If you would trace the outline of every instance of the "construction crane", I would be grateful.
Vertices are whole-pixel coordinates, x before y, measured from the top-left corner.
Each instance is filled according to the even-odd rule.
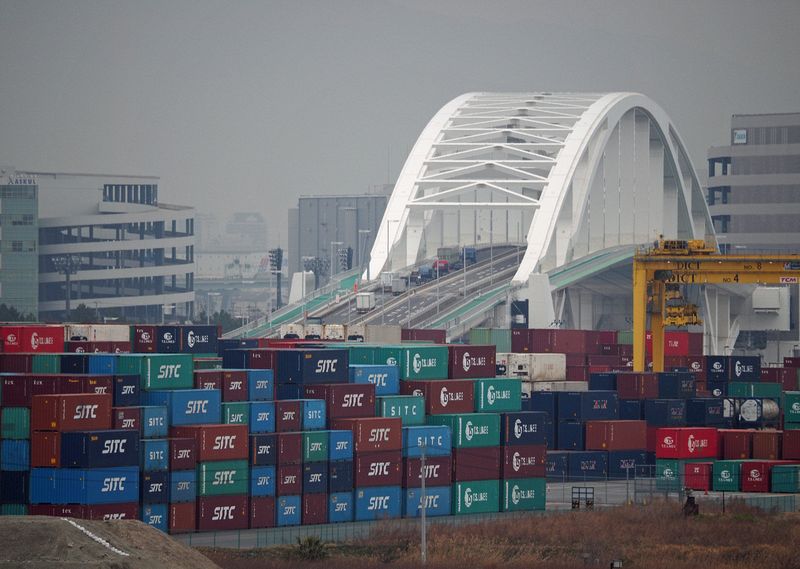
[[[681,290],[684,285],[731,284],[785,285],[800,283],[800,255],[794,254],[719,254],[715,247],[700,240],[666,240],[660,239],[649,249],[641,250],[635,254],[633,264],[633,307],[634,355],[633,367],[634,371],[645,371],[645,339],[648,313],[652,333],[653,371],[664,371],[664,326],[679,327],[702,324],[697,306],[685,302]]]

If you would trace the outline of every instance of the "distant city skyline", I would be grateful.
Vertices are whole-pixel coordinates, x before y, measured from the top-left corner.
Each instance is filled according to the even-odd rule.
[[[800,42],[796,38],[800,9],[798,1],[759,3],[721,0],[682,5],[635,1],[599,2],[378,2],[170,2],[36,3],[0,0],[0,163],[26,170],[139,173],[159,176],[162,201],[194,205],[198,210],[227,216],[236,211],[254,211],[266,217],[269,244],[287,243],[287,213],[301,195],[363,193],[396,177],[411,147],[428,120],[445,102],[467,91],[573,90],[578,91],[640,91],[666,109],[685,141],[699,175],[704,176],[707,147],[727,143],[731,114],[798,112]]]

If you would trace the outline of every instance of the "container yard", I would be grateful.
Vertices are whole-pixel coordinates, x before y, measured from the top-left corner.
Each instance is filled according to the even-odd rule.
[[[213,326],[1,326],[0,384],[2,513],[62,516],[89,519],[137,519],[172,534],[410,518],[436,516],[546,510],[547,483],[586,483],[611,480],[651,479],[658,492],[800,493],[800,359],[787,358],[782,367],[762,367],[759,358],[703,356],[699,333],[666,332],[666,372],[631,372],[632,351],[629,334],[610,331],[492,329],[472,336],[496,339],[513,350],[498,353],[495,345],[438,344],[441,335],[402,331],[408,341],[390,344],[292,339],[222,340]]]

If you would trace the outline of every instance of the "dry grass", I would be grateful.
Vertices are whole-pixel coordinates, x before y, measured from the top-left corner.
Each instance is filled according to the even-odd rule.
[[[466,569],[474,567],[489,569],[576,569],[585,567],[585,557],[591,564],[606,568],[613,559],[623,559],[625,568],[670,569],[777,569],[800,568],[796,545],[800,540],[800,517],[796,514],[765,514],[739,507],[723,516],[712,511],[693,518],[684,518],[677,504],[656,503],[647,507],[625,507],[593,512],[568,512],[563,514],[514,519],[471,526],[432,526],[429,531],[428,566],[433,569]],[[398,569],[419,567],[419,538],[417,532],[395,532],[387,529],[376,533],[369,541],[331,546],[331,555],[325,561],[304,563],[286,555],[287,548],[243,552],[205,550],[205,554],[225,569],[317,567],[328,569],[358,569],[377,566]]]

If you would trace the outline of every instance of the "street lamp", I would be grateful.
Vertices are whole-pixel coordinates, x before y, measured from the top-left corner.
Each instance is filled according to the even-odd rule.
[[[334,274],[339,271],[335,271],[334,254],[334,246],[339,247],[343,245],[343,242],[339,241],[330,241],[330,261],[329,268],[330,266],[329,279],[330,283],[333,279]]]
[[[54,267],[58,273],[65,275],[65,297],[66,319],[69,322],[71,314],[71,275],[76,274],[80,266],[80,257],[69,254],[65,255],[57,256],[52,259]]]

